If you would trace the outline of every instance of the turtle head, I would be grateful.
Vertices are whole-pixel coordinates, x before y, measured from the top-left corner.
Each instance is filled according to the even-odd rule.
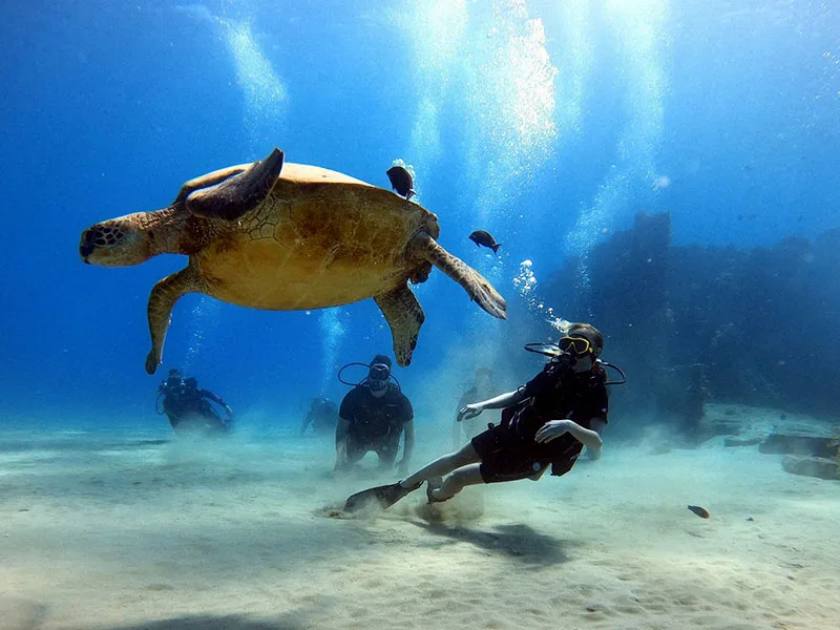
[[[157,253],[154,243],[154,233],[142,218],[149,213],[136,213],[95,224],[82,232],[79,249],[83,262],[105,266],[127,266],[141,263]]]

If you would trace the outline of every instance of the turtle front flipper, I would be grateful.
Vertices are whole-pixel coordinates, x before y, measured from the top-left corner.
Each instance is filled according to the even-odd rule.
[[[198,275],[190,266],[164,278],[156,284],[151,293],[148,304],[148,319],[152,343],[152,348],[147,356],[145,367],[148,374],[154,374],[162,359],[162,353],[166,335],[171,319],[171,313],[175,303],[179,298],[188,293],[201,291],[202,285],[201,280]]]
[[[411,290],[406,283],[389,292],[375,296],[374,299],[382,312],[392,332],[393,348],[398,364],[403,367],[410,364],[413,351],[416,345],[420,328],[425,318],[422,308]]]
[[[463,287],[474,301],[478,303],[481,308],[491,315],[501,319],[506,319],[506,303],[504,299],[487,280],[477,271],[439,245],[429,234],[422,232],[413,237],[409,245],[409,255],[430,262]]]
[[[243,164],[217,170],[189,180],[183,184],[177,196],[172,204],[174,206],[183,202],[192,192],[219,184],[226,180],[247,170],[252,164]]]
[[[230,221],[236,220],[260,204],[272,189],[282,169],[284,156],[283,152],[276,148],[264,160],[255,162],[243,172],[226,178],[221,183],[193,191],[186,196],[185,205],[189,212],[197,216],[208,218],[218,218]]]

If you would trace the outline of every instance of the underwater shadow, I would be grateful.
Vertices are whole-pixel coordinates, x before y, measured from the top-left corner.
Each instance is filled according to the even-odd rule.
[[[502,525],[496,527],[491,531],[478,530],[460,526],[448,526],[442,523],[430,523],[418,521],[411,522],[434,535],[446,537],[455,542],[466,542],[486,551],[504,556],[526,564],[548,566],[565,563],[570,559],[565,550],[570,543],[541,533],[524,524]]]
[[[107,630],[298,630],[312,626],[294,618],[296,615],[283,615],[274,622],[250,619],[244,615],[226,615],[222,616],[202,615],[191,615],[122,626],[112,626]]]

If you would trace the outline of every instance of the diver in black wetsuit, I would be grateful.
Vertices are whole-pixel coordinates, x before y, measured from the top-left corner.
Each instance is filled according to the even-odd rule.
[[[176,432],[187,431],[195,431],[209,433],[226,433],[232,429],[233,412],[230,406],[219,396],[208,390],[199,388],[196,379],[191,377],[185,379],[179,370],[173,369],[169,373],[167,378],[160,384],[158,397],[159,413],[166,414],[172,427]],[[212,406],[211,401],[225,409],[227,417],[223,420]]]
[[[550,467],[553,475],[563,475],[572,468],[585,445],[593,458],[599,457],[602,444],[600,434],[607,422],[608,403],[605,367],[611,365],[597,359],[603,348],[603,338],[600,332],[588,323],[573,324],[550,353],[536,350],[552,357],[539,374],[518,389],[483,401],[465,405],[459,413],[460,419],[473,418],[486,409],[502,409],[502,421],[476,436],[458,451],[437,459],[396,484],[367,489],[348,498],[344,508],[353,512],[373,500],[383,507],[388,507],[427,481],[427,498],[430,503],[448,500],[468,485],[511,481],[525,479],[538,480]]]
[[[310,424],[316,434],[323,434],[335,432],[338,416],[338,410],[334,402],[324,396],[320,396],[312,399],[309,410],[303,421],[300,431],[300,435],[304,435]]]
[[[336,470],[345,470],[363,458],[368,451],[377,452],[381,468],[393,467],[399,447],[400,435],[404,436],[403,457],[397,465],[402,475],[407,471],[414,444],[413,411],[410,401],[390,379],[391,361],[387,356],[377,355],[370,364],[367,378],[352,389],[342,400],[336,432]]]

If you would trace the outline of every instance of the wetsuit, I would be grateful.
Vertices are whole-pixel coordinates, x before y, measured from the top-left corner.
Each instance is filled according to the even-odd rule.
[[[219,416],[208,401],[215,402],[220,405],[226,406],[225,400],[208,390],[188,387],[181,385],[173,387],[164,387],[162,391],[163,395],[163,410],[168,417],[171,425],[175,430],[186,427],[195,428],[198,420],[203,421],[204,427],[200,427],[216,431],[227,431],[230,427]]]
[[[537,474],[550,464],[554,475],[563,475],[571,469],[582,449],[582,443],[568,433],[547,443],[534,442],[535,433],[547,422],[554,419],[570,419],[585,428],[591,429],[591,421],[596,417],[607,422],[608,398],[605,384],[606,376],[602,368],[597,367],[592,371],[577,373],[552,361],[540,373],[520,389],[527,398],[503,410],[501,423],[473,438],[472,445],[481,458],[480,472],[484,483],[502,482],[526,478]]]
[[[357,462],[369,451],[376,452],[382,465],[394,463],[399,446],[399,439],[405,424],[413,419],[413,411],[410,401],[394,386],[390,386],[387,392],[381,397],[374,397],[366,386],[359,385],[349,392],[342,401],[338,416],[349,423],[346,436],[336,433],[337,442],[345,439],[347,464]]]

